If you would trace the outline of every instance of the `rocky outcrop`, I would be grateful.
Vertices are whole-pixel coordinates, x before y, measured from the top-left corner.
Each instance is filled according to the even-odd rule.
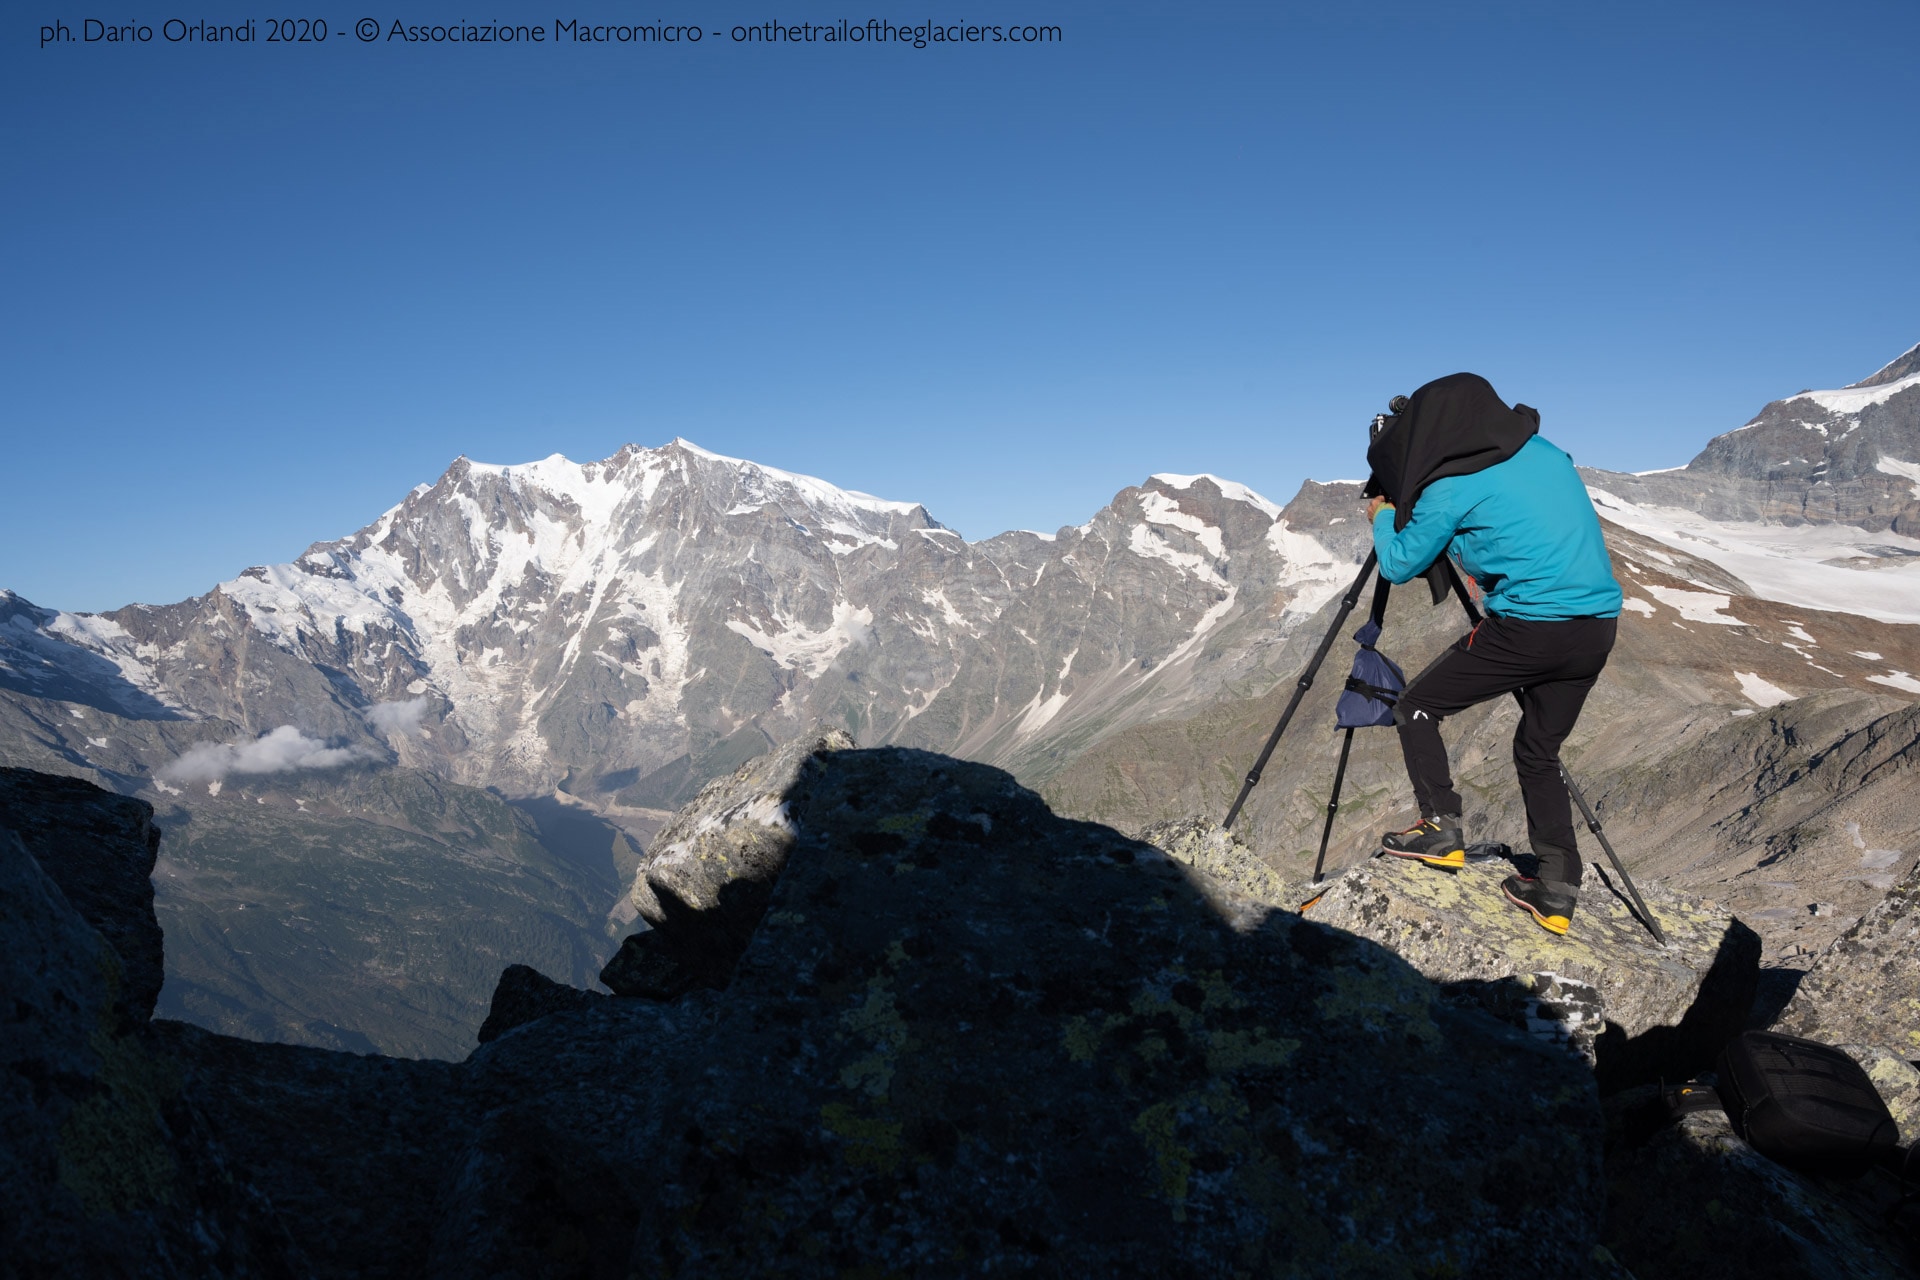
[[[151,877],[160,840],[151,806],[75,778],[54,778],[28,770],[0,768],[0,829],[12,829],[83,920],[108,942],[119,961],[119,1002],[126,1018],[135,1024],[151,1017],[164,980],[162,932],[155,916]]]
[[[579,989],[556,982],[527,965],[514,964],[504,970],[496,987],[487,1017],[477,1032],[477,1040],[484,1044],[520,1026],[551,1014],[584,1008],[608,998],[601,993]]]
[[[723,987],[762,916],[795,838],[790,799],[819,754],[852,749],[857,744],[838,729],[804,734],[775,752],[746,763],[730,777],[712,781],[658,833],[636,873],[631,890],[631,902],[650,930],[629,937],[601,974],[601,981],[617,994],[670,999],[695,986]]]
[[[1376,858],[1327,881],[1308,909],[1309,918],[1389,947],[1432,981],[1481,992],[1501,1006],[1524,1010],[1526,1018],[1559,1023],[1574,1046],[1590,1050],[1603,1092],[1658,1078],[1682,1079],[1706,1068],[1725,1041],[1742,1028],[1754,998],[1760,955],[1759,937],[1726,912],[1656,885],[1640,886],[1669,943],[1660,947],[1600,867],[1590,862],[1574,927],[1565,938],[1549,934],[1505,900],[1498,884],[1515,868],[1503,859],[1469,864],[1457,873]]]
[[[7,999],[6,1032],[0,1039],[0,1272],[6,1276],[107,1275],[170,1277],[300,1275],[304,1265],[272,1208],[212,1135],[184,1087],[178,1065],[154,1049],[144,1027],[129,1022],[128,967],[16,835],[0,831],[0,987]],[[67,850],[52,825],[40,831],[40,845],[73,855],[66,867],[87,856],[101,856],[105,868],[133,869],[149,846],[136,827],[119,846],[100,838],[92,798],[68,787],[33,801],[75,801],[77,839]],[[109,903],[138,897],[131,884],[114,885],[110,873],[95,884]],[[15,802],[22,800],[22,779],[13,778]]]
[[[1920,1058],[1920,868],[1915,869],[1852,927],[1816,958],[1776,1023],[1776,1030],[1834,1043],[1851,1042],[1885,1045],[1910,1058]]]
[[[1688,1277],[1692,1280],[1749,1280],[1753,1277],[1791,1277],[1798,1280],[1905,1280],[1920,1270],[1920,1205],[1903,1204],[1901,1183],[1878,1169],[1855,1181],[1812,1177],[1794,1172],[1762,1156],[1733,1133],[1724,1113],[1709,1111],[1691,1114],[1640,1142],[1614,1140],[1607,1155],[1607,1247],[1637,1278]],[[1628,1110],[1646,1099],[1623,1095],[1609,1112]]]
[[[1252,911],[1237,930],[1161,852],[1094,825],[1062,822],[1002,772],[913,751],[831,752],[787,799],[796,839],[762,921],[725,992],[709,994],[693,1019],[656,1004],[651,1103],[619,1139],[658,1181],[640,1212],[633,1263],[643,1270],[749,1275],[798,1265],[803,1272],[1001,1270],[1148,1275],[1333,1268],[1336,1255],[1392,1275],[1424,1264],[1486,1275],[1524,1272],[1522,1221],[1585,1242],[1595,1229],[1579,1194],[1544,1194],[1588,1181],[1595,1130],[1591,1082],[1577,1063],[1481,1015],[1442,1004],[1433,985],[1383,949],[1281,912]],[[553,1017],[475,1057],[496,1069],[565,1026]],[[1444,1209],[1421,1188],[1447,1185]]]
[[[1884,1046],[1847,1044],[1838,1046],[1856,1060],[1866,1071],[1876,1090],[1887,1105],[1899,1128],[1899,1143],[1904,1146],[1920,1141],[1920,1066]]]
[[[1709,1115],[1627,1137],[1619,1119],[1645,1091],[1614,1094],[1610,1138],[1577,1027],[1597,1008],[1611,1028],[1632,992],[1572,976],[1582,962],[1649,974],[1711,1005],[1710,939],[1739,959],[1726,914],[1643,885],[1677,948],[1659,953],[1591,886],[1581,909],[1588,951],[1533,957],[1526,944],[1560,945],[1509,909],[1489,916],[1465,899],[1503,868],[1473,865],[1459,875],[1371,863],[1328,883],[1306,918],[1257,898],[1298,896],[1237,841],[1198,823],[1156,832],[1179,856],[1098,825],[1062,820],[1002,771],[911,750],[859,751],[816,738],[813,752],[750,765],[711,789],[674,824],[698,854],[660,863],[658,881],[707,905],[667,919],[691,955],[731,956],[725,982],[652,999],[618,999],[560,985],[521,965],[502,974],[484,1044],[462,1065],[249,1043],[171,1022],[129,1029],[116,1004],[117,958],[16,840],[0,849],[0,979],[29,995],[24,1032],[0,1049],[9,1144],[0,1178],[0,1254],[23,1274],[69,1269],[145,1275],[607,1275],[1081,1274],[1536,1275],[1545,1238],[1558,1275],[1668,1275],[1907,1275],[1897,1188],[1878,1174],[1849,1186],[1807,1178],[1765,1162]],[[1852,1047],[1912,1136],[1920,1072],[1884,1048]],[[1510,915],[1519,960],[1496,972],[1486,953]],[[744,880],[763,906],[751,927],[724,909]],[[1330,902],[1407,952],[1325,922]],[[783,812],[782,846],[767,860],[768,800]]]
[[[1294,883],[1259,856],[1234,833],[1209,820],[1195,817],[1152,824],[1140,833],[1140,839],[1162,850],[1167,856],[1202,873],[1233,892],[1268,905],[1294,910],[1313,893],[1303,885]]]
[[[1025,1274],[1533,1274],[1529,1241],[1559,1240],[1578,1274],[1598,1237],[1600,1115],[1591,1077],[1577,1060],[1475,1010],[1451,1006],[1411,967],[1375,944],[1250,902],[1111,829],[1059,819],[1003,772],[921,752],[837,750],[807,757],[782,795],[792,844],[727,985],[664,1000],[558,998],[531,972],[507,981],[501,1021],[519,1021],[458,1066],[245,1042],[170,1023],[145,1034],[140,1049],[191,1115],[202,1115],[267,1222],[284,1221],[291,1239],[267,1274],[305,1254],[317,1274],[706,1275],[1007,1272]],[[39,903],[32,918],[6,921],[6,956],[52,954],[90,1023],[68,1025],[49,996],[45,1024],[76,1059],[111,1001],[95,977],[106,947],[52,890],[13,891],[4,900]],[[8,1176],[23,1204],[74,1196],[73,1222],[89,1214],[51,1160]],[[9,1223],[8,1258],[53,1259],[77,1238],[25,1237]],[[154,1129],[146,1167],[188,1170],[178,1130]],[[735,921],[713,909],[683,920],[731,939]],[[21,852],[8,865],[30,881],[37,867]],[[193,1205],[200,1191],[176,1187],[171,1204]],[[58,1117],[41,1123],[49,1144],[61,1142]],[[730,878],[702,881],[724,904]],[[719,810],[750,822],[752,806]]]

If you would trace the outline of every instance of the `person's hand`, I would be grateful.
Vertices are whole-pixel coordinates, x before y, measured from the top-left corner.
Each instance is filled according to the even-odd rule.
[[[1382,509],[1392,509],[1392,504],[1383,496],[1375,496],[1370,502],[1367,508],[1367,519],[1370,524]]]

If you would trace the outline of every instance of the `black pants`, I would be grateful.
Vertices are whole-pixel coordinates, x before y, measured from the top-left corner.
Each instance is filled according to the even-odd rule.
[[[1542,880],[1579,884],[1583,868],[1575,843],[1570,800],[1559,770],[1559,749],[1573,727],[1616,639],[1617,619],[1597,618],[1541,621],[1488,617],[1415,678],[1396,707],[1395,717],[1408,773],[1423,817],[1462,814],[1462,801],[1454,787],[1438,721],[1491,698],[1518,692],[1522,715],[1513,740],[1513,757],[1526,808],[1529,836]]]

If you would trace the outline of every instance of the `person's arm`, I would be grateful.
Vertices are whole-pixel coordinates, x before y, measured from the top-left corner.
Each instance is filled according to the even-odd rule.
[[[1404,583],[1422,572],[1443,552],[1458,529],[1458,521],[1462,514],[1453,486],[1435,483],[1421,495],[1406,526],[1396,532],[1393,527],[1394,509],[1391,505],[1377,505],[1373,516],[1372,533],[1381,573],[1390,583]]]

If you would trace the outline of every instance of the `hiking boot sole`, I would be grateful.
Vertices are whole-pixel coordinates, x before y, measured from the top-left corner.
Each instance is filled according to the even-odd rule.
[[[1540,927],[1559,936],[1566,935],[1570,927],[1570,918],[1566,916],[1544,914],[1530,904],[1515,896],[1503,886],[1503,894],[1510,902],[1526,911]]]
[[[1386,855],[1409,860],[1416,860],[1437,868],[1452,871],[1462,869],[1466,864],[1465,849],[1457,849],[1444,854],[1431,854],[1387,848],[1383,846],[1381,852]]]

